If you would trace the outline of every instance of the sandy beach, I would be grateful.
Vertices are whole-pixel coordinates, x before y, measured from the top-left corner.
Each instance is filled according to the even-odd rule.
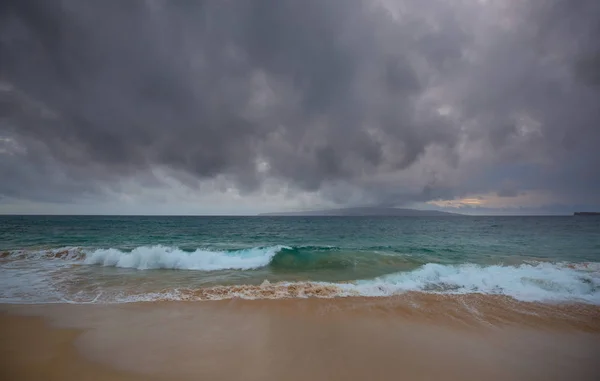
[[[462,296],[429,295],[415,293],[393,298],[296,299],[284,300],[230,300],[226,301],[137,303],[114,305],[2,305],[0,316],[1,380],[14,380],[333,380],[398,379],[423,380],[596,380],[600,375],[600,308],[589,305],[551,305],[516,302],[510,298],[472,295]]]

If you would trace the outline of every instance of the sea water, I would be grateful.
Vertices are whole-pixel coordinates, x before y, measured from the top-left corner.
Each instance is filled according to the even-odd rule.
[[[196,300],[234,298],[344,297],[349,296],[389,296],[411,291],[454,294],[474,293],[504,295],[523,301],[600,303],[600,218],[583,216],[545,217],[482,217],[460,216],[432,217],[172,217],[52,216],[0,216],[0,303],[109,303],[160,300]]]

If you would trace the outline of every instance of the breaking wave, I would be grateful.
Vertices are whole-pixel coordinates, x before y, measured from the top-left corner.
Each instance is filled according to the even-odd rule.
[[[161,246],[153,246],[149,247],[139,247],[127,253],[117,249],[99,249],[87,254],[84,260],[85,264],[125,268],[133,268],[141,270],[154,269],[169,269],[210,271],[231,269],[244,270],[254,269],[266,266],[270,263],[272,259],[283,247],[279,246],[228,251],[214,251],[198,249],[192,252],[187,252],[180,249]]]
[[[249,270],[268,267],[274,271],[340,270],[362,266],[393,266],[406,265],[402,268],[414,268],[424,263],[415,258],[404,255],[387,255],[374,251],[351,251],[329,246],[302,246],[290,247],[281,245],[266,247],[258,247],[236,250],[213,250],[207,249],[185,250],[175,247],[157,245],[136,247],[132,251],[113,248],[101,249],[65,248],[35,251],[16,251],[0,253],[0,259],[16,260],[25,259],[52,260],[58,259],[82,262],[82,264],[143,270],[165,269],[207,271],[230,270]]]
[[[535,264],[524,264],[517,266],[482,266],[473,264],[455,265],[443,265],[430,263],[410,272],[396,273],[371,280],[359,281],[353,286],[363,296],[386,296],[411,291],[461,294],[476,293],[510,296],[520,301],[576,301],[600,304],[600,263],[583,263],[577,264],[544,262]]]
[[[417,259],[406,256],[398,255],[393,256],[380,254],[370,251],[344,251],[337,247],[317,246],[305,246],[291,247],[279,245],[268,247],[260,247],[238,250],[219,251],[200,249],[193,251],[185,251],[178,248],[159,246],[139,247],[129,252],[116,249],[101,249],[89,252],[85,257],[84,263],[115,267],[134,268],[139,270],[160,269],[195,270],[210,271],[234,269],[239,270],[249,270],[267,267],[275,271],[342,270],[359,266],[384,266],[404,264],[409,267],[414,268],[422,264]]]

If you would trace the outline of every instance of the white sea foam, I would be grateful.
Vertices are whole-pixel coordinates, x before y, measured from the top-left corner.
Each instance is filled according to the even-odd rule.
[[[85,264],[96,264],[113,267],[132,268],[143,270],[150,269],[164,269],[197,270],[209,271],[230,269],[245,270],[260,268],[268,265],[272,259],[283,246],[278,246],[231,251],[214,251],[198,249],[192,252],[188,252],[175,248],[157,245],[157,246],[138,247],[130,252],[126,252],[116,249],[101,249],[88,252],[84,261]]]
[[[374,279],[357,281],[350,283],[305,282],[287,282],[271,283],[266,281],[259,285],[246,285],[218,286],[199,289],[176,289],[159,293],[136,295],[120,298],[119,302],[133,302],[157,300],[216,300],[236,298],[249,299],[271,299],[315,297],[328,298],[356,296],[377,297],[398,295],[410,291],[447,294],[465,294],[474,293],[509,296],[521,301],[534,302],[576,302],[600,305],[600,267],[598,263],[569,264],[539,263],[534,265],[526,264],[519,266],[481,266],[470,264],[452,266],[436,264],[428,264],[410,272],[397,273]]]
[[[429,263],[411,272],[396,273],[370,280],[358,281],[354,284],[340,284],[341,289],[354,290],[365,296],[387,296],[409,291],[415,291],[462,294],[469,293],[478,293],[510,296],[520,301],[575,301],[600,304],[600,271],[597,263],[576,264],[552,263],[525,264],[518,266],[481,266],[472,264],[456,265],[445,265]]]

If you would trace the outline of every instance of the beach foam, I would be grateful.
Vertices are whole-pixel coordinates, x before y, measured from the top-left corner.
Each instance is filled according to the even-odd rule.
[[[419,292],[441,294],[481,294],[510,296],[519,301],[534,302],[576,302],[600,305],[600,274],[597,270],[599,266],[595,263],[577,264],[564,264],[540,263],[535,265],[526,264],[519,266],[489,266],[485,267],[469,264],[457,266],[448,266],[436,264],[428,264],[414,271],[392,274],[375,279],[343,283],[311,282],[287,282],[271,283],[267,281],[260,285],[243,285],[219,286],[196,289],[179,289],[144,295],[133,295],[119,300],[125,302],[160,300],[217,300],[238,298],[247,299],[274,299],[315,297],[327,298],[357,296],[372,297],[381,297],[398,295],[408,292]]]
[[[386,296],[409,291],[433,292],[463,294],[470,293],[478,293],[510,296],[520,301],[576,301],[600,304],[600,273],[598,263],[583,263],[579,264],[559,263],[523,264],[519,266],[481,266],[472,264],[454,265],[427,264],[414,271],[392,274],[372,280],[359,281],[353,286],[362,296]]]
[[[223,300],[238,298],[251,300],[266,299],[309,298],[311,297],[324,298],[330,298],[350,296],[362,296],[356,291],[342,289],[338,284],[315,282],[290,282],[270,283],[266,281],[259,285],[239,285],[207,287],[198,289],[186,289],[166,290],[162,292],[137,295],[122,296],[117,300],[120,302],[139,302],[162,301],[190,301]]]

